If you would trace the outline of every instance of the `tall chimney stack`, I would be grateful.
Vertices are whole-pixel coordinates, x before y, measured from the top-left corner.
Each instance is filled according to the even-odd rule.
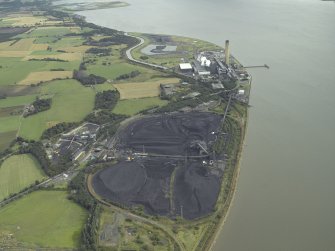
[[[229,44],[229,40],[226,40],[225,45],[225,62],[228,67],[230,63],[230,51]]]

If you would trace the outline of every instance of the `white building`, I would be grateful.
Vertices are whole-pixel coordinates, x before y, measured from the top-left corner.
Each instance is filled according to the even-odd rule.
[[[189,63],[181,63],[179,66],[181,71],[192,71],[193,69],[192,65]]]

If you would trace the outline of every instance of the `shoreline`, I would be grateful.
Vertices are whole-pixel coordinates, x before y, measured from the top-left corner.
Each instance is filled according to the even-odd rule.
[[[216,210],[212,213],[203,218],[202,217],[189,222],[185,221],[180,224],[181,229],[180,232],[184,231],[188,232],[187,225],[194,226],[202,224],[206,227],[202,234],[195,239],[193,243],[197,243],[197,246],[192,248],[188,247],[188,240],[181,237],[169,228],[164,225],[164,219],[150,220],[140,214],[134,213],[133,212],[96,197],[89,185],[91,179],[90,175],[86,181],[87,189],[91,194],[96,199],[103,205],[108,205],[117,211],[122,211],[123,213],[140,222],[146,223],[158,228],[164,232],[167,237],[171,238],[179,248],[178,250],[198,250],[199,246],[203,250],[211,250],[215,244],[227,218],[235,195],[240,169],[241,157],[243,149],[248,116],[248,109],[244,110],[239,115],[231,117],[235,122],[238,133],[232,146],[229,155],[232,156],[229,160],[234,160],[233,164],[230,163],[225,182],[222,178],[220,186],[221,197],[218,197],[215,206]],[[134,59],[131,54],[132,50],[142,45],[144,40],[139,36],[137,37],[128,35],[126,32],[116,30],[106,27],[87,22],[85,17],[81,15],[82,23],[80,21],[78,17],[74,24],[79,26],[86,23],[87,27],[92,27],[98,30],[97,34],[112,33],[125,37],[135,38],[139,41],[133,41],[126,43],[128,47],[121,50],[121,56],[128,61],[127,63],[141,64],[153,68],[164,70],[168,70],[170,68],[147,63]],[[54,13],[49,14],[56,17],[64,12],[62,11],[56,11]],[[229,107],[231,97],[230,95],[227,107]],[[224,118],[228,109],[226,107]],[[211,114],[216,111],[210,110]],[[136,116],[132,116],[131,118],[136,118]],[[49,12],[53,12],[52,8]],[[248,83],[251,84],[251,79]],[[184,75],[180,77],[183,79]],[[57,25],[61,27],[63,25]],[[223,49],[220,45],[219,47]]]
[[[220,221],[218,225],[215,230],[214,236],[212,240],[209,244],[206,250],[209,251],[213,250],[214,246],[216,243],[221,232],[223,231],[225,223],[227,219],[231,209],[234,202],[235,197],[237,189],[237,186],[241,169],[242,155],[245,144],[245,136],[247,132],[248,118],[248,111],[247,113],[247,117],[245,127],[243,131],[243,139],[240,146],[238,155],[238,159],[235,171],[234,172],[234,177],[232,181],[232,185],[229,194],[230,199],[229,200],[228,206],[226,212]]]
[[[241,134],[241,139],[237,157],[237,163],[235,166],[232,181],[228,195],[228,197],[224,203],[223,208],[223,216],[216,225],[213,230],[214,234],[207,239],[209,243],[204,245],[204,250],[209,251],[213,250],[214,246],[215,245],[227,219],[231,208],[233,204],[234,200],[241,167],[242,155],[244,147],[245,141],[245,136],[247,131],[248,121],[248,108],[246,111],[246,116],[244,120],[245,125],[241,129],[242,133]],[[127,31],[117,30],[122,33],[126,36],[138,39],[139,43],[130,48],[126,49],[126,57],[129,61],[140,65],[144,63],[149,67],[157,68],[157,65],[151,65],[133,58],[131,53],[133,49],[135,49],[143,44],[143,38],[139,36],[135,36],[129,35]],[[84,19],[86,23],[86,16],[80,15]],[[249,82],[251,87],[252,81],[252,77]],[[101,26],[110,29],[114,29],[109,27],[105,26]],[[99,199],[100,202],[103,201],[108,204],[111,205],[103,200]],[[88,179],[87,185],[91,181]],[[166,35],[173,36],[175,35],[167,34]],[[93,22],[95,25],[99,26],[101,25],[96,24]],[[123,211],[125,209],[119,208]],[[198,222],[196,220],[194,223]]]

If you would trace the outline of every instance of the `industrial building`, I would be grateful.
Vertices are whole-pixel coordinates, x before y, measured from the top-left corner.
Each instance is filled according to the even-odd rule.
[[[180,72],[187,73],[193,72],[193,68],[191,64],[189,63],[182,63],[180,64],[179,65],[179,69],[182,71]]]

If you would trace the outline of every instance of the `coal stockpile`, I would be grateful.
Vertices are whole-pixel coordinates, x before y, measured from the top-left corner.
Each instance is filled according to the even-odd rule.
[[[190,147],[192,141],[197,140],[207,142],[214,141],[215,137],[211,132],[217,132],[220,122],[220,117],[210,113],[199,113],[193,112],[191,113],[182,113],[156,116],[144,118],[129,125],[119,134],[121,145],[134,151],[141,152],[143,151],[151,153],[166,155],[190,155],[197,154],[199,153]]]
[[[181,216],[186,219],[194,219],[208,215],[214,210],[221,184],[222,171],[213,169],[214,167],[208,164],[211,157],[210,146],[215,141],[220,125],[220,116],[209,113],[194,113],[180,113],[147,117],[134,121],[118,132],[118,143],[116,147],[126,155],[131,154],[131,161],[122,161],[96,173],[93,179],[93,187],[95,192],[107,200],[124,206],[131,207],[137,205],[142,205],[146,213],[154,215],[164,215],[170,217]]]
[[[178,170],[176,174],[174,188],[174,202],[175,214],[183,217],[187,219],[192,219],[201,217],[210,214],[213,210],[215,206],[220,189],[220,177],[212,174],[198,161],[191,161],[186,165]]]
[[[93,187],[96,193],[108,200],[121,205],[128,206],[138,205],[139,204],[144,206],[146,212],[150,214],[167,215],[170,211],[170,203],[169,199],[171,174],[177,164],[176,161],[163,158],[147,159],[140,159],[131,162],[127,161],[121,162],[97,173],[93,179]]]

